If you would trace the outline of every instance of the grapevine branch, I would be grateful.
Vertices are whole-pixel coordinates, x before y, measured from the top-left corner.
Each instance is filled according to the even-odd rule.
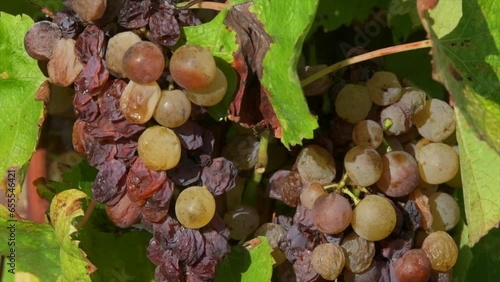
[[[421,41],[404,44],[389,47],[362,54],[357,56],[346,59],[321,70],[306,78],[301,81],[301,86],[304,87],[310,84],[316,80],[326,75],[336,71],[347,66],[351,65],[376,58],[392,54],[425,48],[429,48],[433,46],[430,40]]]

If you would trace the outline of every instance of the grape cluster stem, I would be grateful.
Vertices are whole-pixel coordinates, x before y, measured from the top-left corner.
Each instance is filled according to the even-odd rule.
[[[432,44],[430,40],[421,41],[404,44],[389,47],[380,49],[349,58],[334,64],[321,70],[306,78],[301,81],[301,86],[304,87],[319,79],[324,76],[334,72],[342,68],[365,61],[384,56],[417,49],[428,48],[432,47]]]
[[[266,130],[261,133],[260,137],[260,141],[258,154],[258,158],[253,170],[252,178],[246,183],[245,190],[251,195],[256,195],[255,191],[260,183],[268,162],[268,157],[267,153],[270,136],[269,130]]]

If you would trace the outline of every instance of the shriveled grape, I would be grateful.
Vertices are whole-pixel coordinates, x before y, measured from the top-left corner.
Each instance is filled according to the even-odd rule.
[[[158,123],[166,127],[173,128],[178,127],[185,123],[190,116],[191,112],[191,103],[184,92],[181,90],[162,90],[160,98],[153,113],[153,116]]]
[[[286,232],[286,231],[281,225],[274,223],[265,223],[262,225],[255,231],[254,236],[255,237],[261,236],[265,236],[273,249],[276,249],[281,238]]]
[[[443,231],[437,231],[428,235],[424,240],[422,245],[422,249],[427,255],[431,263],[432,269],[443,272],[450,270],[455,264],[457,260],[458,254],[458,248],[452,237],[447,233]]]
[[[375,183],[380,177],[382,173],[382,166],[381,157],[375,149],[368,147],[361,146],[357,146],[350,149],[347,153],[344,159],[344,165],[349,178],[353,184],[361,186],[369,186]]]
[[[122,62],[124,76],[137,83],[143,84],[156,81],[161,75],[165,66],[165,58],[160,48],[152,42],[144,41],[140,41],[130,46],[123,55]]]
[[[314,224],[319,231],[329,234],[336,234],[345,230],[351,222],[353,213],[351,205],[347,199],[340,195],[335,193],[319,196],[314,203],[312,210],[312,215]]]
[[[161,90],[158,84],[154,81],[146,84],[140,84],[133,81],[130,81],[125,88],[120,98],[120,109],[124,116],[124,117],[133,122],[139,124],[143,124],[150,120],[161,96]]]
[[[177,84],[188,90],[195,90],[209,86],[216,76],[216,68],[215,61],[209,50],[204,47],[196,45],[190,45],[186,44],[178,48],[171,57],[169,66],[172,77]]]
[[[335,162],[332,155],[325,149],[317,145],[309,145],[301,150],[296,160],[295,164],[300,175],[304,180],[311,182],[317,182],[324,185],[331,183],[335,177],[336,173]]]
[[[345,264],[345,257],[343,251],[341,247],[337,245],[329,243],[325,243],[317,246],[314,249],[311,256],[311,262],[313,269],[325,279],[328,280],[335,280],[339,276],[343,269]]]
[[[212,219],[215,213],[215,206],[216,208],[215,199],[205,186],[191,186],[191,187],[184,189],[177,198],[175,205],[175,213],[180,223],[186,228],[197,229],[207,225]]]
[[[351,224],[355,232],[361,237],[370,241],[378,241],[387,237],[393,230],[396,224],[396,213],[394,208],[390,201],[382,196],[374,195],[369,195],[359,202],[353,211],[352,220]]]
[[[371,265],[375,254],[375,246],[374,242],[365,239],[361,237],[355,232],[352,232],[345,236],[340,245],[344,250],[345,258],[346,260],[345,267],[349,270],[354,273],[361,273],[368,269]]]
[[[48,73],[52,83],[62,86],[68,86],[72,84],[83,69],[84,67],[79,61],[76,53],[75,44],[75,40],[71,39],[65,39],[63,38],[58,40],[47,66]]]
[[[368,89],[364,85],[347,84],[339,92],[335,101],[335,108],[338,115],[343,119],[350,123],[356,123],[366,118],[371,108],[372,104],[368,93]]]
[[[173,131],[165,127],[159,126],[153,126],[146,129],[139,138],[138,143],[138,150],[139,156],[145,165],[152,170],[167,170],[176,166],[180,160],[181,152],[181,147],[179,139]]]

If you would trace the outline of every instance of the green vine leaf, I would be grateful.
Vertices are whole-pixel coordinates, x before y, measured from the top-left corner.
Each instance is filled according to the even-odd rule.
[[[497,15],[500,10],[500,2],[493,0],[465,0],[461,1],[443,0],[423,18],[424,25],[428,30],[433,46],[432,51],[434,62],[434,77],[443,83],[452,95],[456,104],[480,139],[486,141],[496,152],[500,154],[500,139],[498,135],[500,131],[500,74],[500,55],[498,49],[500,45],[500,20]]]
[[[223,101],[208,111],[219,120],[226,116],[230,105],[233,100],[233,94],[237,87],[237,79],[236,74],[230,72],[228,66],[232,66],[238,69],[234,64],[241,64],[243,59],[240,54],[239,60],[234,60],[238,52],[247,52],[244,56],[254,56],[252,67],[259,77],[261,83],[263,94],[270,102],[271,108],[261,108],[265,122],[273,126],[275,135],[281,139],[282,143],[286,146],[301,144],[303,138],[313,138],[313,132],[318,126],[316,118],[309,112],[296,71],[296,67],[302,48],[303,41],[311,26],[316,10],[318,1],[303,1],[295,0],[291,3],[283,0],[270,2],[258,0],[236,11],[241,17],[241,21],[247,21],[240,26],[233,27],[238,24],[233,21],[229,27],[225,21],[230,9],[234,9],[236,5],[230,1],[227,9],[222,11],[211,22],[198,26],[184,28],[188,44],[198,44],[209,48],[218,61],[218,65],[228,77],[228,94]],[[254,54],[250,54],[248,48],[241,48],[240,43],[244,40],[257,40],[253,38],[237,39],[237,31],[243,29],[258,26],[258,30],[254,30],[256,37],[260,37],[263,41],[256,43]],[[291,24],[283,25],[283,19],[290,19]],[[249,36],[240,32],[239,37]],[[241,104],[241,95],[238,100]]]
[[[90,281],[89,274],[96,270],[94,265],[87,260],[85,253],[78,247],[79,241],[72,238],[76,233],[76,229],[73,225],[76,218],[82,216],[83,212],[80,206],[80,200],[86,198],[85,194],[77,189],[62,191],[53,198],[50,208],[51,225],[31,222],[23,219],[8,211],[5,207],[0,205],[0,230],[6,230],[15,223],[15,245],[0,244],[0,254],[8,257],[11,252],[10,248],[15,248],[16,260],[16,271],[26,276],[35,277],[41,281]]]
[[[256,0],[249,10],[255,14],[260,22],[264,25],[264,30],[271,37],[272,41],[262,63],[263,67],[261,84],[265,91],[279,121],[279,127],[275,129],[275,135],[281,138],[282,143],[287,147],[291,145],[302,144],[302,139],[308,139],[313,138],[313,132],[318,126],[317,120],[309,111],[296,70],[296,66],[298,62],[304,40],[313,22],[318,4],[317,0],[304,1],[300,0],[269,1],[261,0]]]
[[[240,282],[267,281],[271,281],[272,271],[272,265],[274,264],[274,260],[271,254],[272,248],[269,244],[266,237],[260,236],[258,238],[258,244],[250,250],[239,245],[233,246],[227,258],[218,265],[217,270],[216,282]]]
[[[500,156],[490,147],[476,136],[464,115],[459,109],[456,109],[458,132],[457,137],[460,150],[460,160],[464,199],[465,212],[468,226],[468,242],[471,247],[492,228],[499,226],[500,220],[500,204],[497,199],[500,199],[500,191],[499,187],[500,179],[499,169],[500,165]]]
[[[14,265],[9,265],[10,262],[11,248],[15,248],[15,271],[16,277],[27,276],[29,275],[39,281],[56,281],[61,273],[61,261],[59,257],[60,247],[55,235],[54,230],[49,224],[34,223],[11,215],[5,206],[0,205],[0,228],[2,236],[5,240],[0,245],[0,255],[5,257],[5,262],[3,270],[3,278],[9,282],[8,278],[14,281],[12,273],[7,271]],[[9,220],[16,220],[15,225],[15,241],[7,241],[9,229],[14,222]],[[2,273],[0,273],[0,278],[2,277]],[[7,242],[11,242],[10,246]]]
[[[28,56],[24,49],[24,36],[33,23],[32,19],[26,16],[13,16],[0,11],[0,59],[0,93],[0,103],[2,107],[0,114],[0,156],[0,175],[4,174],[8,167],[21,167],[28,161],[35,148],[38,139],[40,126],[44,118],[43,103],[35,100],[35,94],[45,79],[39,68],[36,61]]]

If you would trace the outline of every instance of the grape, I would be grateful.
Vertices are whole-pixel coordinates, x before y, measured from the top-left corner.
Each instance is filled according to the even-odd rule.
[[[429,280],[431,273],[431,265],[429,260],[427,257],[425,252],[420,249],[412,249],[407,252],[400,258],[394,262],[394,273],[399,282],[426,282]]]
[[[457,153],[448,145],[441,143],[430,143],[420,149],[417,154],[417,160],[419,167],[419,171],[422,178],[425,182],[432,184],[440,184],[450,180],[456,175],[459,169],[459,159]]]
[[[410,109],[408,108],[406,104],[399,102],[392,104],[383,109],[380,115],[380,122],[385,131],[389,135],[399,135],[406,132],[410,129],[412,125],[411,118],[412,117]]]
[[[429,204],[431,213],[433,217],[432,228],[435,231],[448,231],[454,228],[458,222],[460,218],[460,212],[458,204],[456,200],[451,196],[445,193],[441,192],[436,192],[429,197]]]
[[[455,114],[452,107],[445,102],[437,99],[429,99],[426,103],[423,109],[415,115],[413,116],[412,120],[421,136],[435,142],[439,142],[445,139],[455,131],[456,122],[455,121]]]
[[[176,83],[187,90],[194,90],[204,88],[210,85],[216,76],[216,68],[215,61],[209,50],[204,47],[196,45],[190,45],[186,44],[178,48],[173,54],[170,60],[170,64],[169,66],[172,77]]]
[[[157,170],[167,170],[173,168],[178,164],[181,154],[181,147],[179,139],[173,131],[165,127],[159,126],[153,126],[146,129],[139,138],[138,143],[138,152],[139,156],[148,169]]]
[[[458,248],[452,237],[447,233],[443,231],[437,231],[428,235],[424,240],[422,245],[422,249],[426,254],[430,261],[432,269],[443,272],[450,270],[455,264],[457,260],[458,254]]]
[[[335,101],[335,108],[338,116],[350,123],[356,123],[366,118],[371,108],[372,104],[368,92],[368,90],[365,86],[352,84],[347,84],[339,92]]]
[[[230,210],[234,209],[237,205],[241,204],[241,201],[246,182],[246,179],[242,177],[238,176],[236,176],[235,181],[235,187],[226,192],[225,197],[226,195],[226,205],[228,210]]]
[[[288,171],[286,170],[279,170],[273,174],[273,175],[269,180],[268,188],[267,189],[269,197],[275,199],[283,201],[287,205],[295,207],[299,204],[300,196],[302,190],[304,185],[300,176],[297,170]]]
[[[76,53],[75,44],[75,40],[71,39],[62,39],[64,38],[58,40],[47,66],[47,70],[52,83],[62,86],[67,86],[71,85],[82,71],[84,67],[79,61]]]
[[[62,33],[58,25],[48,21],[41,21],[33,24],[28,31],[24,38],[24,46],[26,51],[29,56],[37,60],[46,60],[50,59],[57,44],[62,35]]]
[[[393,151],[382,155],[382,175],[376,183],[378,189],[388,196],[395,197],[400,197],[405,196],[412,192],[416,188],[419,179],[418,166],[414,158],[409,154],[403,151]]]
[[[66,4],[74,10],[79,16],[82,20],[90,22],[97,20],[103,16],[107,6],[107,0],[69,0]]]
[[[383,138],[383,131],[381,126],[376,122],[372,120],[363,120],[358,122],[354,128],[352,132],[352,136],[354,144],[361,146],[366,146],[371,147],[375,149],[379,147],[382,142]]]
[[[139,124],[143,124],[150,120],[161,96],[161,90],[158,84],[154,81],[146,84],[140,84],[130,80],[129,82],[123,91],[120,100],[120,109],[125,118],[126,118],[132,122]]]
[[[230,232],[230,238],[237,240],[241,240],[245,239],[248,235],[252,234],[259,225],[259,216],[256,210],[250,206],[240,205],[229,211],[224,215],[224,221],[228,228]]]
[[[215,77],[209,85],[205,87],[194,90],[185,90],[188,97],[194,104],[205,107],[213,106],[219,103],[224,97],[226,93],[227,89],[227,79],[225,75],[221,70],[217,68],[216,71]]]
[[[158,123],[166,127],[173,128],[178,127],[185,123],[190,116],[191,112],[191,103],[183,91],[179,90],[162,90],[160,98],[154,111],[153,116]]]
[[[375,149],[368,147],[361,146],[357,146],[350,149],[345,156],[344,161],[344,165],[349,178],[353,184],[361,186],[369,186],[375,183],[380,177],[382,173],[382,166],[381,157]]]
[[[300,194],[300,201],[302,205],[303,206],[307,209],[312,209],[314,204],[314,203],[318,197],[322,195],[326,195],[327,193],[323,188],[323,186],[317,182],[310,182],[303,188]]]
[[[319,231],[328,234],[337,234],[345,230],[351,222],[353,213],[351,205],[347,199],[340,195],[335,193],[330,193],[330,194],[319,196],[314,203],[312,210],[312,215],[314,224]]]
[[[254,233],[254,237],[262,236],[266,237],[271,247],[274,249],[278,248],[278,244],[281,238],[286,232],[286,231],[283,227],[278,224],[274,223],[265,223],[259,227]]]
[[[375,246],[374,242],[366,240],[354,232],[352,232],[345,236],[340,245],[344,250],[345,258],[345,267],[350,271],[354,273],[361,273],[368,269],[372,264],[373,258],[375,254]]]
[[[317,182],[323,185],[331,183],[335,177],[336,173],[335,162],[332,155],[325,149],[317,145],[309,145],[301,150],[296,160],[295,164],[300,175],[302,179],[311,182]]]
[[[136,43],[141,42],[141,38],[136,34],[130,31],[118,33],[109,39],[105,57],[107,70],[116,77],[120,78],[124,76],[123,58],[127,49]]]
[[[260,144],[259,140],[255,136],[251,135],[238,135],[233,138],[226,144],[222,150],[222,155],[226,158],[234,163],[238,170],[244,170],[253,169],[257,161]]]
[[[315,247],[312,253],[311,258],[311,262],[313,269],[325,279],[328,280],[335,280],[339,275],[344,267],[345,263],[345,257],[343,251],[341,247],[337,245],[329,243],[324,243]]]
[[[383,71],[379,71],[373,74],[373,75],[366,83],[371,100],[374,103],[381,106],[386,106],[394,103],[398,101],[401,97],[403,93],[401,86],[395,74],[389,72]]]
[[[197,229],[206,225],[211,221],[215,214],[215,210],[216,206],[214,196],[203,186],[192,186],[181,191],[177,198],[175,205],[175,213],[180,223],[186,228]]]
[[[400,99],[399,102],[403,103],[406,105],[409,110],[410,108],[411,115],[414,115],[423,109],[426,103],[426,94],[423,90],[413,87],[405,87],[403,90],[403,94]]]
[[[153,82],[159,79],[165,67],[165,58],[160,48],[152,42],[144,41],[136,42],[128,48],[123,56],[122,60],[123,72],[124,76],[139,84],[143,84]]]
[[[375,195],[369,195],[360,201],[353,211],[352,221],[351,224],[355,232],[361,237],[369,241],[378,241],[387,237],[393,230],[396,224],[397,219],[396,216],[396,212],[391,202],[387,199],[381,196]]]

